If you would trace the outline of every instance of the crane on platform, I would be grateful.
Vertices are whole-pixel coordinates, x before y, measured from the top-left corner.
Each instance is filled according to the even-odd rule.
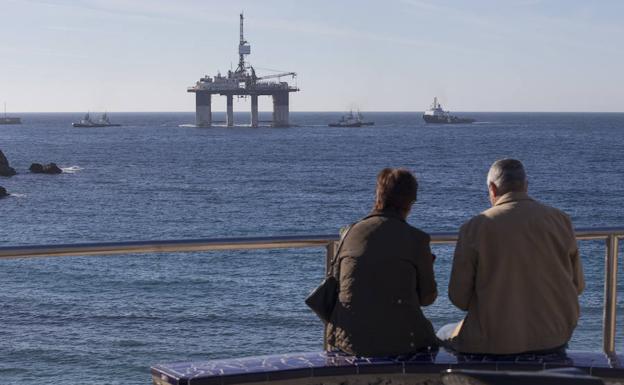
[[[255,85],[258,80],[263,80],[267,79],[278,78],[278,80],[285,76],[291,76],[293,79],[298,75],[294,72],[282,72],[280,73],[261,76],[257,76],[255,72],[255,69],[251,66],[249,66],[249,67],[251,71],[251,83]]]
[[[285,72],[283,73],[274,74],[258,77],[256,77],[256,80],[262,80],[272,78],[278,78],[278,79],[285,76],[290,76],[294,79],[295,78],[297,74],[294,72]]]

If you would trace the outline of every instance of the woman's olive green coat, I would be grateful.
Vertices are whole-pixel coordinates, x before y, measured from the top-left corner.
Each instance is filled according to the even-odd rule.
[[[437,295],[437,288],[433,271],[433,257],[430,250],[430,239],[429,235],[407,224],[398,213],[387,210],[373,213],[352,227],[345,238],[333,271],[339,279],[339,296],[328,327],[328,342],[331,348],[337,348],[348,353],[363,356],[383,356],[405,354],[417,351],[425,347],[436,345],[437,340],[431,324],[422,313],[421,307],[433,303]]]

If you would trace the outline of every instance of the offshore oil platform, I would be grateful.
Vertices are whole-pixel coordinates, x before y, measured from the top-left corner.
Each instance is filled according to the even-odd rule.
[[[212,125],[212,116],[211,103],[212,95],[226,95],[226,126],[234,126],[233,101],[234,96],[241,97],[251,96],[251,127],[258,127],[258,97],[264,95],[273,97],[273,113],[272,126],[277,127],[289,126],[289,93],[299,91],[297,87],[280,80],[287,75],[296,80],[296,72],[286,72],[257,77],[254,67],[245,62],[245,56],[251,53],[250,44],[244,39],[243,28],[244,18],[241,12],[240,17],[240,39],[238,51],[239,55],[239,62],[236,71],[229,70],[226,77],[218,73],[215,77],[203,76],[194,86],[188,87],[187,92],[196,93],[196,126],[205,127]],[[276,81],[267,79],[278,79]]]

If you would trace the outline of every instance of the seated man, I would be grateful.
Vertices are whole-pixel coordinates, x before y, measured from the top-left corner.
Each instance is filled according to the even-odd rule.
[[[455,251],[449,287],[449,298],[454,305],[468,312],[452,344],[460,353],[513,354],[563,349],[571,337],[579,316],[578,296],[584,288],[583,272],[572,224],[568,216],[561,211],[533,200],[527,193],[528,185],[524,168],[520,160],[504,159],[495,162],[490,168],[487,179],[491,208],[474,217],[461,227]]]

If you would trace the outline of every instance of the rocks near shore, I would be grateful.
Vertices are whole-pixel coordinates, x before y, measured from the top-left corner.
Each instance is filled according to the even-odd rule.
[[[54,174],[59,174],[63,171],[54,163],[45,164],[33,163],[29,168],[31,172],[35,173]],[[10,177],[17,174],[14,168],[10,167],[9,162],[4,154],[0,149],[0,176]],[[4,187],[0,186],[0,198],[6,197],[10,195]]]
[[[62,173],[62,169],[54,163],[45,164],[33,163],[29,168],[32,173],[53,174],[58,174]],[[10,167],[9,162],[4,154],[0,149],[0,176],[10,177],[17,174],[14,168]],[[6,197],[10,195],[4,187],[0,186],[0,198]]]
[[[0,151],[0,176],[10,177],[11,176],[16,175],[16,170],[11,167],[10,166],[8,160],[5,156],[1,150]]]
[[[62,171],[55,163],[43,164],[36,163],[32,163],[29,169],[32,173],[56,174],[58,174],[62,173]]]
[[[11,167],[3,165],[0,165],[0,176],[10,177],[11,176],[16,175],[16,170]]]

